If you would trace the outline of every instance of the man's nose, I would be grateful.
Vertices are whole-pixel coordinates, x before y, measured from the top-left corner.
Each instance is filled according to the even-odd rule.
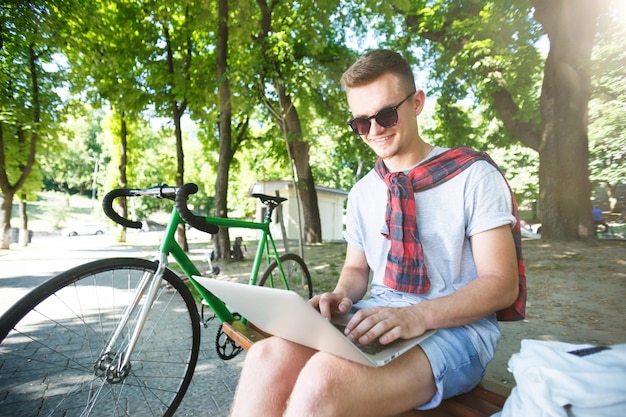
[[[382,126],[377,122],[375,118],[374,118],[370,120],[370,126],[369,135],[371,135],[375,136],[379,134],[385,130],[386,128]]]

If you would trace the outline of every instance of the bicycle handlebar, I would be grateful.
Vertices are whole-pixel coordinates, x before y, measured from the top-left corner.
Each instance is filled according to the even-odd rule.
[[[187,199],[190,194],[194,194],[198,192],[198,186],[193,183],[188,183],[179,188],[176,194],[175,203],[178,213],[185,222],[196,229],[212,234],[216,234],[220,228],[215,225],[207,223],[205,218],[192,213],[187,206]]]
[[[191,226],[207,233],[214,234],[219,230],[218,226],[206,223],[203,217],[194,215],[187,207],[187,199],[189,194],[193,194],[197,192],[198,188],[196,184],[188,184],[182,187],[171,187],[166,185],[145,189],[115,189],[106,194],[102,202],[103,210],[108,217],[115,222],[125,227],[130,228],[141,229],[143,222],[129,220],[119,215],[113,208],[113,200],[119,197],[126,197],[149,196],[174,200],[178,211],[181,217]]]
[[[142,222],[129,220],[121,216],[114,210],[112,205],[115,198],[126,196],[136,196],[135,190],[125,189],[114,189],[105,195],[102,202],[102,206],[105,213],[110,219],[119,224],[123,226],[128,228],[141,229],[142,225]]]

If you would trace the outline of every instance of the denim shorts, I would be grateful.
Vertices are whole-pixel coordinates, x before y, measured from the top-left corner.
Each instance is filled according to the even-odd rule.
[[[480,359],[475,347],[463,327],[455,327],[451,328],[440,329],[434,334],[419,344],[429,359],[436,385],[436,393],[430,401],[417,409],[425,410],[437,407],[443,400],[472,390],[484,376],[486,369],[481,363]],[[354,305],[353,310],[383,305],[392,306],[408,305],[396,300],[374,298],[359,301]]]
[[[431,364],[436,385],[436,392],[431,401],[417,408],[423,410],[437,407],[442,400],[470,391],[478,384],[485,374],[486,370],[481,363],[477,352],[462,326],[452,328],[440,329],[430,337],[423,341],[420,345],[426,354]]]

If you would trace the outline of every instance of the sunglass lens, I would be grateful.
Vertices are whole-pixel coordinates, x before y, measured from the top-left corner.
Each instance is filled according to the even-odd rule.
[[[377,123],[382,127],[386,128],[394,126],[398,121],[398,114],[396,108],[385,108],[378,113],[375,118]]]
[[[370,126],[371,125],[369,120],[364,118],[359,118],[361,119],[353,119],[351,123],[352,128],[357,134],[361,135],[365,135],[369,132]]]

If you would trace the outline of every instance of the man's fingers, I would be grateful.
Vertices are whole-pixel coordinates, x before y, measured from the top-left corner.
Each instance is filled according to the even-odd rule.
[[[329,320],[331,318],[333,313],[338,313],[342,314],[346,312],[351,308],[352,304],[351,300],[337,294],[329,293],[325,293],[312,299],[311,304],[319,309],[321,315]]]

